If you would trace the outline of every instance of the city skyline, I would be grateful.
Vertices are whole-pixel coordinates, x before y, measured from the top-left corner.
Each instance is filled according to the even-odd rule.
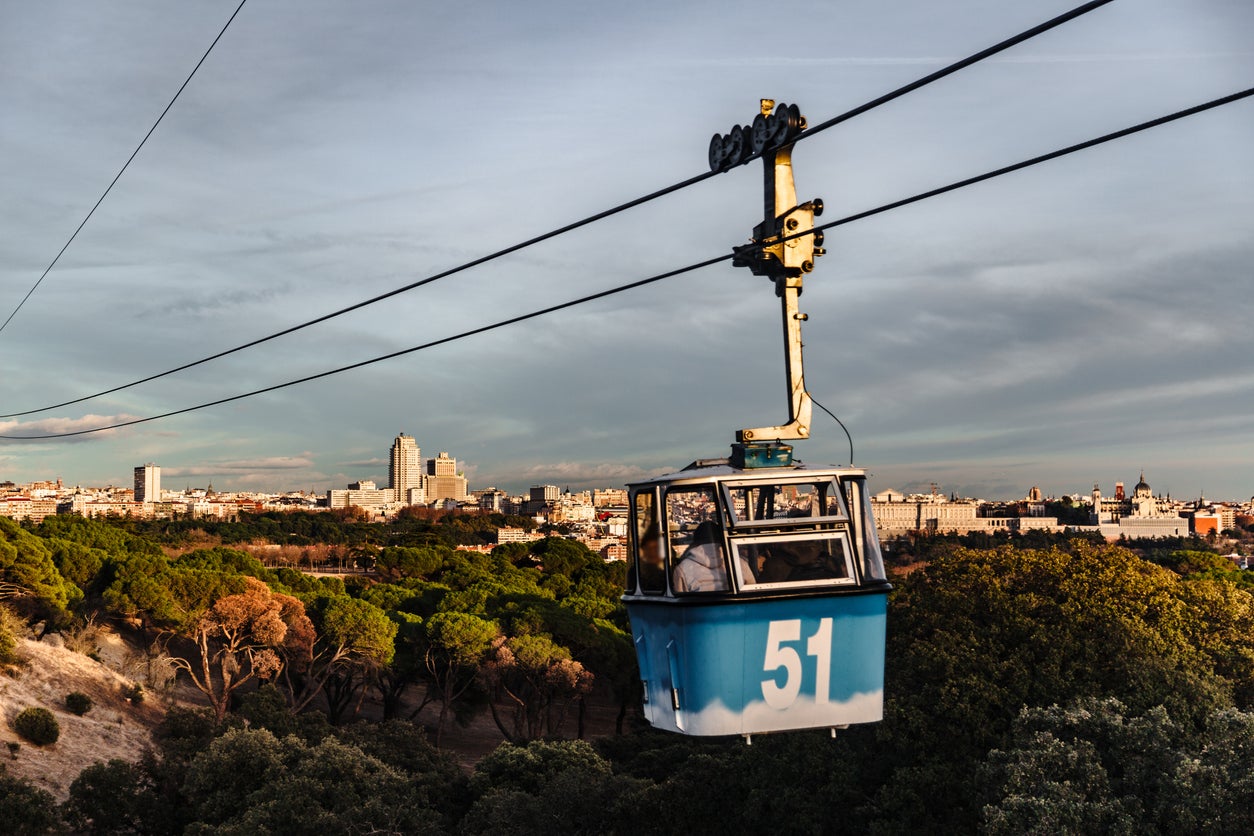
[[[762,95],[799,103],[812,120],[838,113],[1071,7],[1074,2],[963,3],[796,10],[808,23],[782,39],[760,37],[761,5],[726,3],[717,14],[679,4],[570,10],[561,3],[433,9],[383,2],[367,13],[335,3],[248,5],[113,192],[0,340],[0,413],[33,408],[143,376],[326,312],[704,170],[708,135],[752,116]],[[1254,107],[1248,101],[828,234],[828,255],[805,281],[807,381],[816,398],[842,417],[877,490],[943,485],[962,495],[1012,497],[1035,485],[1057,495],[1133,479],[1141,467],[1174,496],[1249,497],[1254,456],[1254,300],[1243,288],[1254,253]],[[721,266],[533,322],[350,374],[132,429],[58,442],[0,442],[0,479],[130,483],[137,462],[161,462],[166,483],[325,490],[364,478],[388,485],[386,440],[407,424],[428,451],[455,450],[473,486],[615,485],[725,453],[736,429],[782,419],[784,409],[778,316],[769,284]],[[797,147],[797,187],[841,216],[1249,86],[1254,8],[1231,0],[1112,5]],[[14,8],[0,34],[0,178],[8,187],[0,301],[9,310],[55,253],[231,10],[220,2],[191,6],[141,2],[106,8],[52,2]],[[173,409],[380,354],[728,251],[746,238],[761,206],[757,163],[556,241],[243,354],[73,408],[0,422],[3,433],[68,430]],[[849,459],[842,430],[817,412],[813,439],[798,446],[799,457],[826,465]]]
[[[1020,491],[1012,489],[1000,493],[964,490],[957,484],[915,477],[891,483],[870,473],[868,480],[874,493],[888,492],[920,496],[934,492],[943,496],[955,495],[962,498],[1015,501],[1039,491],[1045,497],[1088,497],[1094,487],[1109,497],[1116,496],[1121,486],[1131,495],[1133,484],[1147,481],[1146,469],[1141,468],[1138,475],[1105,476],[1058,491],[1033,481]],[[274,475],[280,468],[271,467],[258,471],[256,475],[275,479],[272,483],[236,487],[219,482],[215,491],[229,493],[281,494],[301,492],[322,497],[329,490],[342,490],[345,486],[365,482],[390,492],[394,490],[392,479],[393,467],[386,458],[375,461],[355,463],[365,466],[344,477],[340,483],[312,486],[282,482],[282,477]],[[618,489],[626,484],[593,480],[556,479],[557,468],[546,478],[542,469],[537,468],[532,479],[525,482],[477,481],[468,475],[467,497],[475,491],[502,490],[511,496],[525,496],[538,487],[554,487],[560,490],[584,491],[605,488]],[[1229,495],[1200,488],[1194,491],[1176,491],[1156,481],[1152,495],[1182,501],[1192,501],[1203,497],[1213,501],[1244,503],[1254,501],[1254,486],[1248,492]],[[190,489],[201,490],[214,483],[195,484],[189,480],[196,468],[164,467],[154,462],[132,468],[137,488],[143,475],[155,469],[157,490],[161,490],[161,477],[173,474]],[[21,484],[62,481],[66,485],[99,488],[110,486],[124,488],[133,482],[124,480],[91,482],[69,478],[59,474],[24,480],[13,479],[0,472],[0,481]],[[478,466],[451,457],[444,461],[455,462],[459,472],[470,474],[479,472]],[[439,457],[420,460],[423,473],[448,453],[440,452]],[[413,437],[402,433],[395,439],[390,452],[394,455],[401,440],[416,441]],[[177,485],[165,485],[167,491],[181,491]],[[657,476],[668,470],[638,477]],[[272,457],[269,461],[279,461],[284,457]],[[416,453],[420,448],[415,444],[412,449]]]

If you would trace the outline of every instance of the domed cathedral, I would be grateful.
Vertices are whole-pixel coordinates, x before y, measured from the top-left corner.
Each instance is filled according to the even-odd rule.
[[[1140,475],[1140,480],[1134,488],[1133,496],[1131,500],[1131,515],[1138,518],[1163,516],[1163,508],[1159,500],[1154,497],[1150,485],[1145,481],[1144,470]]]
[[[1156,497],[1142,470],[1139,482],[1135,485],[1131,497],[1125,497],[1122,483],[1117,484],[1114,498],[1104,498],[1098,485],[1094,485],[1092,496],[1093,521],[1109,539],[1120,536],[1137,537],[1182,536],[1187,533],[1187,522],[1170,509],[1170,497]]]
[[[1094,484],[1093,495],[1094,523],[1115,523],[1126,517],[1141,519],[1177,516],[1168,509],[1169,498],[1155,497],[1142,470],[1139,481],[1135,486],[1131,497],[1126,497],[1123,490],[1123,482],[1117,483],[1114,498],[1103,497],[1098,485]]]

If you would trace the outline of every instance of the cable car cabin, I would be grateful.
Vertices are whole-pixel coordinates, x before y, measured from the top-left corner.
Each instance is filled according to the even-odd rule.
[[[887,595],[889,591],[862,470],[847,468],[772,467],[741,470],[721,461],[697,462],[678,473],[630,486],[629,572],[625,596],[644,690],[644,714],[653,727],[693,735],[745,735],[799,729],[835,727],[882,720]]]

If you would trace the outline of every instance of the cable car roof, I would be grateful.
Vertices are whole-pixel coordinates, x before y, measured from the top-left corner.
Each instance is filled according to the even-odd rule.
[[[774,481],[790,478],[804,478],[808,476],[828,476],[849,477],[866,476],[866,471],[861,468],[831,465],[823,466],[813,466],[800,463],[785,467],[765,468],[734,468],[727,459],[706,459],[695,461],[679,471],[629,483],[629,487],[642,487],[647,485],[696,483],[732,480],[751,480]]]

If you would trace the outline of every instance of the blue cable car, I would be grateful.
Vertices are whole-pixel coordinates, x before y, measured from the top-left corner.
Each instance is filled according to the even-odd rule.
[[[800,299],[803,277],[824,252],[809,232],[823,205],[820,199],[797,205],[788,140],[806,124],[795,108],[762,101],[762,130],[713,140],[709,159],[715,169],[740,161],[749,140],[766,165],[766,219],[754,229],[754,244],[736,248],[735,264],[772,280],[782,305],[790,420],[782,425],[739,430],[729,458],[699,461],[678,472],[629,485],[629,570],[625,596],[643,686],[644,716],[656,728],[692,735],[743,735],[816,728],[835,728],[882,720],[887,598],[889,591],[866,484],[866,471],[851,467],[809,467],[794,461],[791,440],[808,438],[813,402],[803,382]]]
[[[736,467],[726,462],[698,462],[679,472],[630,486],[630,568],[626,601],[644,690],[644,715],[654,727],[692,735],[745,735],[808,728],[830,728],[882,720],[887,584],[863,471],[851,468],[776,467],[759,469]]]

